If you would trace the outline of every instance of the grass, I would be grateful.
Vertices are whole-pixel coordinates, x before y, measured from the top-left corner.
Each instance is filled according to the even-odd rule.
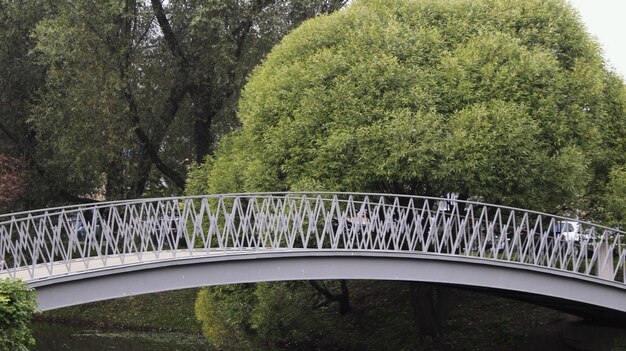
[[[194,308],[195,299],[198,289],[187,289],[174,291],[142,295],[80,305],[39,313],[35,316],[35,320],[42,320],[61,321],[67,323],[86,323],[97,326],[109,328],[118,328],[148,331],[172,331],[190,334],[201,334],[200,323],[195,319]]]

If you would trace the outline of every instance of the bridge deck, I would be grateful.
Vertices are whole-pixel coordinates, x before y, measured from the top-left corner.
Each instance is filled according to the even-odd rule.
[[[129,267],[156,262],[161,262],[203,257],[213,257],[246,253],[257,252],[257,250],[216,250],[208,251],[201,249],[182,249],[176,250],[162,251],[115,255],[110,255],[105,258],[98,256],[85,259],[76,259],[66,262],[57,262],[50,264],[40,264],[33,266],[28,266],[22,267],[11,274],[5,271],[0,272],[0,279],[13,278],[22,280],[28,283],[39,281],[47,279],[82,274],[86,272],[92,272],[123,267]]]

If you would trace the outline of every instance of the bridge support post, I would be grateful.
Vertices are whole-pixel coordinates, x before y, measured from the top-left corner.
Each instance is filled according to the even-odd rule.
[[[609,247],[608,242],[603,242],[598,248],[598,257],[597,270],[596,275],[602,279],[613,280],[614,278],[614,272],[613,251]]]

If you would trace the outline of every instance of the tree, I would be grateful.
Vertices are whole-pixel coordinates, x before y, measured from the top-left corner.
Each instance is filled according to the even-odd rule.
[[[1,91],[0,130],[3,136],[0,147],[22,156],[36,186],[29,186],[35,195],[45,194],[51,198],[28,197],[41,202],[30,206],[43,206],[53,203],[88,201],[96,195],[112,199],[180,193],[184,187],[186,167],[190,160],[200,160],[212,150],[214,141],[235,125],[234,107],[249,72],[284,34],[304,19],[340,8],[346,0],[224,0],[212,1],[110,0],[104,1],[80,0],[27,3],[1,0],[0,48],[0,82],[9,89]]]
[[[367,327],[372,321],[357,325],[349,315],[343,315],[338,319],[332,311],[340,311],[340,307],[333,304],[332,298],[318,293],[316,289],[310,289],[310,283],[330,293],[345,288],[331,282],[299,282],[271,282],[255,284],[246,284],[204,288],[198,294],[196,302],[196,314],[202,324],[203,333],[212,344],[220,349],[227,350],[255,349],[262,350],[290,349],[301,350],[350,350],[355,344],[363,345],[353,339],[362,339],[373,327]]]
[[[203,288],[198,294],[195,305],[195,313],[202,326],[203,333],[214,346],[221,349],[251,349],[250,341],[254,334],[252,326],[252,306],[256,305],[255,287],[252,283],[244,285],[232,285]]]
[[[607,201],[606,189],[623,199],[620,171],[613,168],[626,162],[626,103],[623,80],[606,68],[596,43],[590,38],[575,11],[562,0],[460,0],[443,2],[432,0],[363,0],[354,2],[347,10],[307,21],[283,39],[252,74],[243,91],[238,110],[243,128],[224,138],[214,156],[195,168],[189,178],[188,193],[220,193],[250,191],[316,190],[402,193],[435,196],[458,193],[460,198],[553,212],[584,210],[591,214]],[[420,329],[435,336],[442,314],[423,306],[425,297],[443,310],[446,293],[418,287],[412,290],[422,311]]]
[[[495,203],[554,211],[562,207],[576,207],[593,182],[605,182],[610,165],[624,161],[624,113],[623,82],[605,68],[597,46],[588,36],[574,11],[561,1],[458,1],[442,3],[434,1],[401,1],[390,3],[375,0],[356,2],[347,11],[309,21],[290,34],[272,52],[261,67],[254,72],[244,90],[238,113],[244,127],[221,144],[221,148],[197,176],[209,193],[248,190],[347,190],[396,192],[440,196],[450,192]]]
[[[623,166],[617,166],[612,169],[609,175],[609,182],[607,186],[606,205],[607,203],[607,219],[609,220],[611,225],[619,226],[623,229],[626,228],[626,166],[622,165]]]
[[[25,173],[19,160],[2,154],[0,154],[0,213],[8,209],[10,205],[20,197],[26,191],[26,182]]]
[[[24,283],[18,280],[0,279],[0,350],[27,350],[35,343],[30,330],[29,323],[36,307],[35,295],[32,288],[30,288]]]
[[[20,183],[25,182],[26,192],[22,194],[21,201],[14,202],[13,206],[18,209],[26,204],[42,199],[46,199],[49,194],[60,197],[68,194],[60,194],[53,181],[47,177],[46,171],[37,164],[35,156],[37,143],[34,131],[27,121],[30,117],[29,108],[37,91],[44,82],[45,70],[36,63],[36,56],[32,51],[35,45],[35,41],[31,34],[38,22],[48,15],[50,9],[47,2],[37,0],[28,2],[0,0],[0,153],[11,166],[2,167],[1,172],[6,175],[15,173],[6,171],[14,168],[16,162],[20,163],[20,169],[27,174],[28,178],[20,177]],[[16,155],[19,161],[15,160]]]

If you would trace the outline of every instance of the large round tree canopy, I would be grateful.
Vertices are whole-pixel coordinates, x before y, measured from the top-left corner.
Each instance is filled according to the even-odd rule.
[[[597,44],[590,38],[575,11],[562,0],[356,0],[344,10],[306,22],[284,38],[250,77],[240,99],[239,114],[243,128],[224,139],[214,157],[193,173],[190,182],[192,191],[217,193],[251,191],[307,190],[391,192],[441,196],[450,193],[496,203],[546,209],[575,204],[593,188],[601,188],[613,165],[624,162],[626,121],[624,85],[621,79],[606,69]]]

